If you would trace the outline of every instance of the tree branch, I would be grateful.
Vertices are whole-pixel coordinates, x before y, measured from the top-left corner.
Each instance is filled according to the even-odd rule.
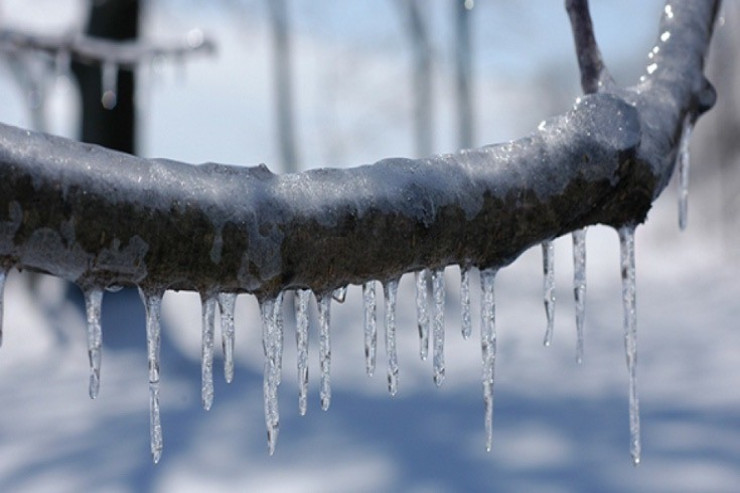
[[[536,133],[514,142],[419,160],[389,159],[352,169],[320,169],[298,174],[274,175],[264,166],[243,168],[214,164],[194,166],[172,161],[143,159],[89,145],[0,125],[0,254],[5,265],[39,270],[87,285],[135,284],[161,288],[254,293],[263,298],[289,288],[309,288],[320,294],[349,283],[396,278],[406,272],[458,263],[489,267],[505,266],[530,246],[587,225],[601,223],[616,226],[644,221],[652,202],[663,189],[672,172],[684,117],[696,117],[712,105],[714,92],[702,72],[719,0],[703,2],[670,2],[661,20],[659,50],[641,83],[633,88],[606,90],[583,97],[568,113],[541,124]]]

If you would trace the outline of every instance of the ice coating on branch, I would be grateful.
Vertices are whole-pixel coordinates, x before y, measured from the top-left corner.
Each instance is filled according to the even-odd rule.
[[[101,103],[105,109],[111,110],[116,107],[117,103],[118,66],[113,62],[107,61],[103,63],[101,70]]]
[[[461,325],[462,335],[464,339],[468,339],[471,335],[472,331],[472,326],[470,306],[470,275],[471,267],[468,265],[461,267],[461,285],[460,289],[461,303]]]
[[[396,307],[398,283],[399,279],[393,279],[384,283],[385,315],[385,343],[388,362],[387,374],[388,384],[388,389],[391,396],[395,396],[398,390],[398,375],[399,371],[397,354],[396,331]]]
[[[220,314],[222,341],[222,349],[224,357],[224,375],[226,383],[232,383],[234,375],[234,356],[233,356],[235,340],[235,329],[234,318],[235,304],[237,295],[234,293],[220,293],[218,296],[218,302]]]
[[[263,348],[265,357],[263,387],[264,410],[267,433],[268,450],[270,455],[274,455],[279,429],[279,413],[277,392],[280,381],[280,368],[278,362],[281,358],[280,351],[281,346],[278,341],[280,337],[278,326],[278,316],[280,301],[276,298],[260,300],[260,311],[262,322],[262,334]]]
[[[376,362],[377,335],[376,314],[376,292],[375,281],[368,281],[362,286],[364,313],[364,346],[365,352],[366,372],[368,376],[372,376],[375,370]]]
[[[335,289],[332,295],[333,299],[339,303],[344,303],[346,296],[347,290],[347,286],[342,286],[342,287]]]
[[[445,378],[444,341],[445,336],[444,317],[445,293],[444,268],[433,270],[432,275],[433,307],[434,305],[433,318],[433,378],[436,386],[440,386]]]
[[[298,404],[299,402],[299,415],[305,415],[307,410],[308,374],[308,328],[309,324],[308,313],[308,305],[311,292],[308,290],[297,290],[295,306],[296,326],[297,364],[299,391]]]
[[[576,343],[576,360],[578,364],[582,364],[584,349],[584,332],[585,310],[586,280],[586,228],[573,231],[572,235],[573,245],[574,279],[574,293],[576,317],[577,345]]]
[[[320,362],[321,379],[320,384],[320,399],[321,409],[325,411],[329,408],[331,401],[331,380],[330,376],[331,358],[330,329],[330,319],[331,295],[323,295],[318,298],[318,307],[320,350],[319,358]]]
[[[630,452],[634,465],[638,465],[640,461],[641,448],[640,429],[639,402],[637,387],[636,367],[637,359],[636,302],[635,266],[634,237],[635,225],[627,225],[618,229],[620,244],[620,261],[622,284],[623,318],[626,358],[629,376],[629,411],[630,433]]]
[[[679,212],[679,224],[680,230],[685,230],[687,223],[688,204],[689,182],[690,156],[690,140],[693,129],[693,125],[689,115],[685,119],[678,154],[678,163],[679,175],[678,186],[679,204],[678,202]]]
[[[140,288],[140,294],[145,306],[146,316],[147,347],[149,382],[150,424],[150,446],[153,462],[158,463],[161,457],[163,446],[162,428],[160,418],[159,392],[160,372],[159,354],[161,337],[160,320],[162,292],[158,290]]]
[[[429,328],[430,322],[428,308],[428,280],[430,276],[430,272],[427,268],[415,273],[416,291],[416,306],[418,330],[420,342],[420,357],[422,361],[426,360],[428,356],[429,338]]]
[[[100,382],[100,373],[102,352],[101,305],[102,307],[103,290],[99,287],[92,287],[84,289],[84,295],[86,311],[87,327],[87,341],[90,370],[89,389],[89,395],[91,399],[97,398],[99,392]]]
[[[481,336],[483,397],[485,410],[484,417],[486,440],[486,450],[490,451],[492,447],[493,415],[493,403],[494,375],[496,351],[495,306],[495,294],[494,287],[497,270],[492,268],[480,270],[481,296]]]
[[[4,291],[8,273],[8,268],[3,266],[0,270],[0,346],[2,346],[3,338],[3,327],[4,305]]]
[[[201,357],[201,399],[204,410],[209,411],[212,405],[214,394],[213,371],[214,344],[216,297],[210,294],[205,294],[201,293],[202,317],[202,334]]]
[[[543,344],[546,346],[550,346],[552,342],[554,326],[555,300],[554,253],[554,244],[551,240],[542,242],[543,264],[543,283],[544,303],[547,319],[547,326]]]

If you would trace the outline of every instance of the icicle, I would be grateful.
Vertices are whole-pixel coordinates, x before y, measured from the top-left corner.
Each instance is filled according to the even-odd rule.
[[[468,339],[471,335],[472,331],[472,326],[470,306],[470,273],[471,269],[469,265],[467,265],[461,268],[461,286],[460,290],[461,296],[461,315],[462,335],[464,339]]]
[[[634,465],[638,465],[640,461],[641,446],[640,433],[639,400],[637,390],[636,365],[637,361],[636,305],[635,265],[634,240],[635,225],[627,225],[618,229],[620,244],[620,250],[624,322],[623,320],[625,342],[626,358],[629,376],[630,451]]]
[[[496,354],[495,302],[495,294],[494,287],[497,270],[492,268],[480,270],[481,290],[481,338],[482,360],[482,380],[485,411],[484,417],[486,436],[486,450],[490,452],[492,445],[493,417],[493,406],[494,374]]]
[[[444,277],[444,268],[436,269],[432,272],[433,298],[434,303],[433,324],[433,378],[436,386],[440,386],[444,380],[445,376],[444,345],[445,330],[444,323],[445,288]]]
[[[399,371],[397,355],[396,332],[396,322],[395,317],[397,292],[399,279],[393,279],[384,283],[385,311],[385,342],[388,361],[387,375],[388,383],[388,389],[391,396],[395,396],[398,389],[398,375]]]
[[[116,107],[117,103],[118,66],[113,62],[107,61],[103,63],[101,70],[101,103],[105,109],[111,110]]]
[[[331,386],[330,371],[331,357],[330,334],[330,317],[331,295],[323,295],[318,298],[318,314],[320,329],[320,368],[321,372],[320,393],[320,401],[322,410],[326,411],[329,408],[331,399]]]
[[[58,81],[63,79],[67,77],[70,72],[71,57],[70,53],[67,49],[61,48],[56,52],[54,63],[55,76]]]
[[[689,145],[693,127],[693,123],[688,115],[685,119],[679,149],[678,159],[679,171],[679,178],[678,182],[679,192],[679,224],[680,230],[685,230],[687,223],[688,193],[689,181],[690,155]]]
[[[150,447],[154,464],[159,462],[162,453],[163,445],[162,429],[160,419],[159,393],[160,371],[159,355],[160,351],[160,320],[162,292],[157,290],[145,290],[140,287],[140,294],[144,303],[146,312],[147,350],[148,358],[150,409]]]
[[[375,281],[369,281],[363,285],[364,322],[364,333],[365,353],[366,371],[368,376],[372,376],[375,370],[376,360],[377,333],[376,322],[376,300]]]
[[[547,318],[547,327],[545,337],[543,342],[545,346],[550,346],[552,342],[554,326],[555,296],[554,293],[555,286],[554,269],[554,244],[551,240],[542,242],[544,281],[543,279],[544,302]]]
[[[428,292],[427,286],[430,273],[429,269],[424,269],[415,273],[416,287],[416,304],[418,328],[420,341],[420,356],[421,360],[426,360],[428,356],[429,336]]]
[[[584,349],[584,335],[583,331],[585,316],[586,272],[586,228],[576,230],[572,232],[573,246],[574,276],[574,293],[576,313],[576,327],[577,333],[576,360],[578,364],[582,364]]]
[[[277,391],[279,383],[279,368],[278,363],[280,346],[278,342],[279,336],[276,305],[278,299],[266,299],[259,302],[262,322],[262,333],[263,349],[265,356],[263,387],[264,408],[269,454],[274,455],[279,429],[279,415]]]
[[[214,344],[214,334],[215,318],[216,298],[210,294],[206,295],[201,292],[202,316],[202,331],[201,374],[202,378],[201,387],[201,398],[203,408],[207,411],[211,409],[214,395],[213,370]]]
[[[6,267],[1,267],[0,270],[0,346],[2,346],[3,338],[3,326],[4,304],[4,293],[5,285],[9,269]]]
[[[332,295],[333,299],[339,303],[344,303],[346,296],[347,290],[347,286],[342,286],[342,287],[335,289]]]
[[[84,289],[84,296],[86,309],[87,327],[87,339],[89,363],[90,367],[89,394],[90,398],[94,399],[98,396],[100,383],[100,373],[102,350],[101,310],[103,294],[103,290],[98,287],[93,287]]]
[[[308,306],[310,294],[310,290],[297,290],[297,302],[295,306],[296,318],[297,369],[298,371],[299,395],[299,415],[305,415],[307,410],[308,372],[308,327],[309,323],[308,316]]]
[[[235,305],[237,293],[220,293],[218,296],[218,302],[220,314],[222,341],[222,349],[224,357],[224,375],[226,383],[232,383],[234,375],[234,358],[233,354],[235,341],[235,328],[234,319]]]
[[[282,362],[284,339],[284,321],[283,310],[284,292],[280,292],[275,299],[273,317],[275,321],[276,335],[277,371],[277,385],[281,385],[282,373]]]

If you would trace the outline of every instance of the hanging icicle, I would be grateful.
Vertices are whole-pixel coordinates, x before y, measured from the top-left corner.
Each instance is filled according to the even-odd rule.
[[[277,385],[281,385],[282,377],[283,349],[284,345],[284,317],[283,312],[284,292],[280,292],[276,297],[273,307],[274,312],[273,314],[273,318],[275,322],[276,338],[277,371]]]
[[[376,320],[376,294],[375,281],[369,281],[363,285],[364,325],[364,342],[365,352],[366,372],[368,376],[372,376],[375,370],[376,362],[377,333]]]
[[[226,383],[232,383],[234,375],[234,361],[235,327],[234,319],[235,305],[237,293],[220,293],[218,296],[218,302],[220,314],[222,341],[222,349],[224,357],[224,375]]]
[[[214,394],[213,371],[214,343],[215,312],[216,304],[216,297],[210,294],[201,293],[202,317],[202,335],[201,358],[201,399],[204,410],[209,411],[212,405]]]
[[[544,276],[543,281],[544,303],[547,319],[547,327],[543,343],[546,346],[550,346],[552,342],[554,327],[555,299],[554,254],[554,244],[551,240],[542,242],[543,264],[543,272]]]
[[[436,386],[440,386],[445,378],[444,341],[445,336],[444,317],[445,295],[444,268],[439,268],[432,271],[433,300],[434,304],[433,321],[433,379]]]
[[[685,230],[687,223],[689,185],[690,151],[690,141],[693,128],[693,124],[690,115],[685,117],[683,129],[678,154],[679,180],[678,179],[679,211],[679,224],[680,230]]]
[[[331,402],[331,380],[330,376],[331,356],[330,333],[330,310],[332,297],[329,295],[323,295],[317,298],[318,306],[318,313],[320,333],[320,353],[319,357],[320,361],[321,378],[320,387],[320,401],[322,410],[328,410]]]
[[[101,70],[101,103],[105,109],[110,110],[116,107],[117,101],[118,67],[115,62],[107,61],[103,63]]]
[[[297,290],[296,295],[295,311],[296,315],[296,334],[297,356],[297,366],[299,390],[298,406],[300,415],[305,415],[307,410],[308,374],[308,328],[309,324],[308,315],[308,306],[310,294],[310,290]]]
[[[2,346],[3,340],[3,327],[4,305],[4,291],[9,269],[3,265],[0,269],[0,346]]]
[[[279,336],[277,325],[277,299],[265,299],[260,301],[260,310],[262,322],[262,333],[263,349],[265,356],[263,387],[264,410],[267,433],[268,450],[270,455],[274,454],[279,431],[279,414],[277,390],[279,383],[279,370],[278,361],[280,357],[279,352],[280,346],[278,342]]]
[[[387,375],[388,385],[388,389],[391,396],[395,396],[398,390],[398,376],[399,372],[397,352],[396,331],[396,306],[398,283],[399,279],[393,279],[384,283],[385,315],[385,343],[388,362]]]
[[[480,270],[481,292],[481,339],[482,361],[482,374],[483,396],[485,409],[484,416],[486,439],[485,449],[490,452],[492,446],[494,390],[494,376],[496,353],[495,303],[495,294],[494,287],[497,270],[492,268]]]
[[[90,368],[89,389],[89,395],[91,399],[97,398],[99,392],[100,382],[100,373],[102,353],[101,305],[102,307],[103,290],[99,287],[84,288],[84,295],[86,311],[87,327],[87,337],[88,355]]]
[[[332,295],[333,299],[339,303],[344,303],[346,296],[347,290],[347,286],[343,286],[334,290],[333,294]]]
[[[620,250],[623,308],[623,320],[626,356],[629,378],[629,409],[630,431],[630,451],[634,465],[639,465],[641,450],[639,404],[637,388],[636,366],[637,360],[636,303],[635,263],[634,241],[635,225],[627,225],[618,229],[620,244]]]
[[[461,303],[461,329],[463,338],[467,339],[471,336],[472,330],[470,299],[470,277],[471,267],[467,265],[461,267],[461,285],[460,289]]]
[[[423,362],[428,358],[429,337],[429,328],[430,322],[428,308],[428,280],[430,276],[430,272],[427,268],[415,273],[416,289],[416,305],[418,329],[420,342],[420,357]]]
[[[584,332],[585,310],[586,280],[586,228],[573,231],[572,235],[573,245],[574,277],[574,293],[576,317],[577,345],[576,343],[576,360],[578,364],[582,364],[584,349]]]
[[[150,445],[153,462],[158,463],[161,457],[163,446],[162,428],[160,418],[159,392],[160,372],[159,358],[161,335],[160,323],[161,305],[163,292],[155,289],[145,289],[140,287],[140,295],[145,306],[146,316],[147,347],[149,382],[150,412]]]

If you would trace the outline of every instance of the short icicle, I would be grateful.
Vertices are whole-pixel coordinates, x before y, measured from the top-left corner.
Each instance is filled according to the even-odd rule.
[[[376,316],[376,285],[375,281],[368,281],[362,286],[364,311],[364,346],[365,352],[366,372],[368,376],[373,376],[375,370],[376,362],[377,335]]]
[[[493,395],[494,385],[494,376],[496,353],[495,303],[495,294],[494,287],[497,270],[493,268],[488,268],[480,271],[481,291],[481,339],[482,361],[482,374],[483,396],[485,409],[484,418],[486,437],[485,450],[490,452],[492,447],[493,425],[493,409],[494,399]]]
[[[584,332],[585,310],[586,280],[586,228],[574,230],[572,234],[573,246],[574,278],[574,293],[576,317],[577,345],[576,343],[576,360],[578,364],[582,364],[584,351]]]
[[[100,382],[100,373],[102,354],[102,339],[101,316],[101,310],[103,294],[103,289],[99,287],[84,288],[84,295],[86,311],[87,325],[87,335],[88,355],[90,368],[89,389],[89,395],[91,399],[97,398],[99,392]]]
[[[428,280],[430,276],[430,272],[427,268],[415,273],[416,291],[416,305],[418,329],[420,342],[420,357],[422,361],[426,360],[428,356],[429,338],[429,326],[430,324],[428,306]]]
[[[432,271],[433,303],[434,308],[433,315],[433,379],[436,386],[440,387],[445,378],[445,370],[444,349],[445,335],[444,316],[445,294],[444,267]]]
[[[470,277],[471,267],[466,265],[461,268],[461,285],[460,289],[461,303],[461,328],[463,339],[469,339],[472,333],[471,307],[470,304]]]
[[[344,303],[344,302],[346,298],[347,290],[347,286],[343,286],[336,289],[335,289],[332,295],[333,299],[339,303]]]
[[[543,342],[545,346],[550,346],[552,342],[554,327],[555,299],[554,254],[554,245],[553,241],[542,241],[543,265],[543,272],[544,276],[543,281],[544,303],[547,319],[547,326],[545,336]]]
[[[110,110],[116,107],[117,103],[117,93],[118,71],[118,67],[115,62],[107,61],[103,63],[101,70],[101,103],[105,109]]]
[[[4,305],[4,291],[9,269],[6,267],[0,267],[0,346],[2,346],[3,338],[3,327]]]
[[[213,370],[215,313],[217,298],[211,294],[207,294],[201,293],[202,319],[201,371],[201,400],[204,410],[209,411],[213,403],[214,393]]]
[[[237,293],[220,293],[218,296],[218,303],[220,314],[222,342],[222,348],[224,359],[224,378],[227,383],[232,383],[234,375],[234,359],[235,329],[234,316]]]
[[[278,332],[275,306],[278,301],[274,298],[260,300],[260,311],[262,322],[262,340],[265,357],[263,387],[264,410],[267,433],[268,450],[270,455],[274,454],[279,431],[279,413],[277,392],[279,383],[279,368],[278,364],[279,354]]]
[[[160,320],[161,306],[163,291],[156,289],[145,289],[140,287],[140,294],[145,306],[146,316],[147,347],[149,380],[150,414],[150,445],[153,462],[158,463],[161,457],[163,446],[162,428],[160,418],[159,390],[160,374],[160,364],[159,359],[161,335]]]
[[[680,142],[678,156],[679,178],[678,182],[679,208],[679,226],[680,230],[685,230],[687,223],[688,205],[689,183],[690,155],[690,151],[689,147],[691,136],[693,129],[693,124],[690,116],[686,116],[684,123],[683,130]]]
[[[388,385],[388,389],[391,396],[395,396],[398,390],[398,378],[399,370],[397,353],[396,330],[396,308],[397,292],[399,279],[393,279],[384,283],[385,319],[385,343],[388,362],[387,375]]]
[[[296,325],[297,365],[299,392],[298,402],[299,412],[302,416],[306,414],[307,408],[308,376],[308,329],[309,325],[308,312],[308,306],[311,292],[308,290],[297,290],[295,307]]]
[[[620,250],[623,308],[623,320],[626,356],[629,378],[629,411],[630,433],[630,451],[634,466],[640,462],[641,447],[640,430],[639,401],[637,387],[636,367],[637,359],[636,302],[635,263],[634,241],[635,225],[626,225],[618,229],[620,244]]]
[[[330,310],[332,297],[330,293],[317,297],[319,325],[320,352],[319,356],[320,362],[321,379],[320,384],[320,399],[321,409],[325,411],[329,409],[331,401],[331,380],[330,376],[331,358],[330,329]]]

